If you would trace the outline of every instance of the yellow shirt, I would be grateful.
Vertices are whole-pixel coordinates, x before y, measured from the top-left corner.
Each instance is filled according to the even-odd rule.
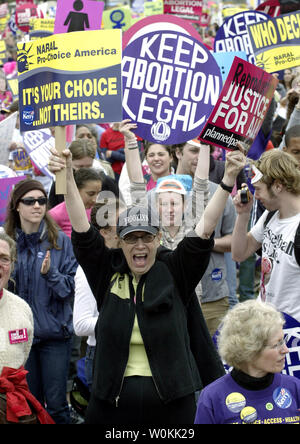
[[[125,373],[124,377],[131,376],[152,376],[151,370],[149,364],[148,358],[146,353],[143,341],[138,324],[137,315],[135,315],[135,319],[130,342],[129,356]],[[136,281],[134,277],[132,281],[135,293],[136,293],[138,283]]]

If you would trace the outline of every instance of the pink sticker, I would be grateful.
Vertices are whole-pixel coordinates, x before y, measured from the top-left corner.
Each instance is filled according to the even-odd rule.
[[[15,330],[13,331],[9,331],[9,338],[10,344],[16,344],[26,342],[28,341],[27,327],[22,329]]]

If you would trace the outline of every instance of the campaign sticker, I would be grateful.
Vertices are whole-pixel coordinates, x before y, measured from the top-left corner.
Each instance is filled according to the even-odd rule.
[[[271,402],[267,402],[265,408],[266,406],[266,410],[270,411],[274,409],[272,408],[274,408],[272,403]]]
[[[280,408],[284,409],[289,408],[292,402],[292,397],[290,391],[283,387],[278,387],[274,390],[273,395],[273,399],[277,406]]]
[[[254,422],[257,418],[257,412],[255,408],[250,406],[247,406],[241,411],[240,416],[242,420],[246,423],[250,423]]]
[[[27,328],[22,328],[24,329],[18,329],[13,331],[9,331],[9,338],[10,344],[16,344],[24,342],[27,342],[28,340]]]
[[[232,412],[237,413],[241,411],[245,406],[246,404],[246,400],[244,396],[241,393],[237,392],[231,392],[226,398],[225,402],[228,409]]]
[[[211,276],[212,281],[220,281],[222,278],[222,270],[220,268],[216,268],[212,271]]]
[[[35,114],[33,107],[29,106],[25,107],[24,108],[22,114],[22,119],[25,124],[30,126],[33,125],[34,118]]]

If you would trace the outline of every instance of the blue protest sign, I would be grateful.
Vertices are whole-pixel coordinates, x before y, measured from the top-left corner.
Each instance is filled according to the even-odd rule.
[[[248,57],[248,62],[255,64],[255,59],[250,39],[247,28],[247,26],[268,20],[270,17],[265,13],[257,11],[243,11],[227,18],[217,32],[214,43],[214,52],[227,51],[227,52],[236,51],[245,51]]]

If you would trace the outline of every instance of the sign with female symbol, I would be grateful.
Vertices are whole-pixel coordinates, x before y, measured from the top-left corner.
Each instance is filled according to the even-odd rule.
[[[103,25],[104,29],[122,29],[123,32],[129,28],[130,28],[132,21],[132,17],[130,8],[127,6],[123,6],[121,7],[117,7],[113,9],[107,10],[103,12]]]
[[[115,25],[111,28],[116,29],[114,28],[123,29],[121,28],[125,26],[125,23],[123,22],[125,14],[124,13],[122,10],[113,10],[110,14],[110,19]]]
[[[97,30],[101,29],[102,15],[104,7],[104,2],[100,1],[84,0],[58,0],[56,14],[54,32],[56,34],[77,31]]]

